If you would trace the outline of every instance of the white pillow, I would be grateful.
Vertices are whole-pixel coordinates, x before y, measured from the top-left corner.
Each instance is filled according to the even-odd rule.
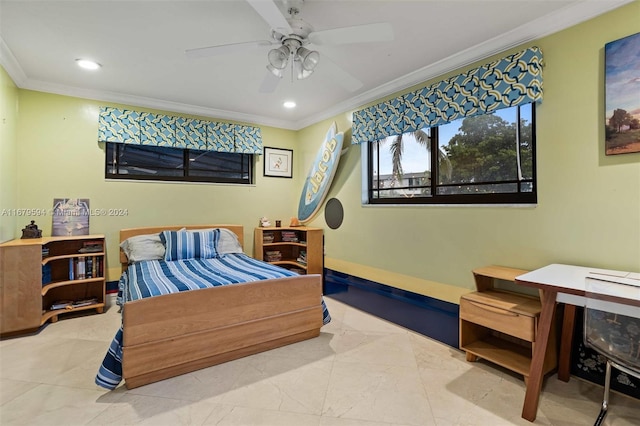
[[[217,250],[219,254],[236,253],[243,253],[242,247],[239,242],[237,235],[232,231],[228,229],[224,228],[220,228],[220,238],[218,242]]]
[[[160,239],[160,234],[146,234],[131,237],[121,243],[120,246],[126,255],[130,264],[131,263],[146,260],[161,260],[164,258],[165,248]]]
[[[215,229],[220,229],[220,237],[216,249],[219,255],[234,253],[243,253],[243,249],[239,242],[237,235],[232,231],[226,228],[210,228],[206,229],[200,229],[186,230],[189,232],[196,232],[209,231]]]

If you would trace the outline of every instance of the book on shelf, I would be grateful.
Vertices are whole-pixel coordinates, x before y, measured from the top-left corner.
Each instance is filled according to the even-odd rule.
[[[42,284],[43,286],[48,284],[52,281],[51,268],[51,264],[48,263],[42,266]]]
[[[83,299],[73,301],[71,300],[61,300],[53,302],[51,306],[50,305],[50,310],[57,310],[64,309],[69,310],[80,307],[85,306],[93,305],[98,303],[98,298],[94,297]]]
[[[77,280],[103,277],[104,261],[103,256],[79,256],[78,258],[69,258],[69,280]],[[43,265],[43,285],[46,284],[45,279],[45,269]],[[49,282],[51,281],[49,272]]]
[[[98,299],[96,297],[92,297],[92,298],[83,299],[75,301],[73,301],[71,305],[73,308],[91,305],[98,303]]]
[[[284,229],[281,233],[282,241],[285,242],[298,242],[299,240],[298,236],[296,231],[286,231]]]
[[[267,262],[271,262],[280,261],[282,258],[282,253],[278,250],[268,250],[266,251],[265,252],[265,259]]]
[[[274,233],[268,232],[264,232],[263,235],[263,243],[273,243],[275,239],[275,237]]]
[[[307,263],[307,255],[306,251],[303,250],[302,252],[301,250],[297,258],[297,261],[302,264],[306,265]]]
[[[85,257],[80,257],[76,259],[76,279],[80,280],[81,279],[85,279],[86,277],[86,266]]]
[[[103,252],[104,248],[103,243],[103,241],[99,240],[91,240],[83,242],[83,247],[77,251],[80,253],[92,253]]]
[[[51,307],[50,305],[50,310],[69,309],[71,309],[71,304],[72,306],[73,301],[69,300],[60,300],[52,303]]]
[[[94,257],[90,256],[86,258],[85,265],[86,266],[85,271],[85,276],[87,279],[92,278],[94,277],[93,272],[93,267]]]

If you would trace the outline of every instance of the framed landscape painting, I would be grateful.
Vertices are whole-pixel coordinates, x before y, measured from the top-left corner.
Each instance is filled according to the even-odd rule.
[[[606,155],[631,153],[640,152],[640,33],[639,33],[605,44],[605,151]]]

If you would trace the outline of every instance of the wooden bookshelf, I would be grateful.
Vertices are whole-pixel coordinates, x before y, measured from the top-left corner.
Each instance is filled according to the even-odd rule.
[[[34,331],[48,321],[56,322],[61,314],[94,309],[99,313],[104,311],[106,293],[105,270],[105,235],[87,235],[64,237],[46,237],[35,239],[19,239],[0,244],[0,307],[2,308],[0,330],[2,336]],[[62,307],[58,306],[62,301],[68,302]]]
[[[319,228],[301,227],[259,227],[254,230],[254,258],[290,269],[302,274],[323,274],[323,230]]]

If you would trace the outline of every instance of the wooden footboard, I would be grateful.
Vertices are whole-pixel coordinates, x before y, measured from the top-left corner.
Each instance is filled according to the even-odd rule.
[[[123,342],[123,376],[129,389],[270,349],[318,336],[322,325],[322,287],[320,275],[305,275],[293,277],[225,286],[159,296],[126,303],[123,314],[124,333]]]

